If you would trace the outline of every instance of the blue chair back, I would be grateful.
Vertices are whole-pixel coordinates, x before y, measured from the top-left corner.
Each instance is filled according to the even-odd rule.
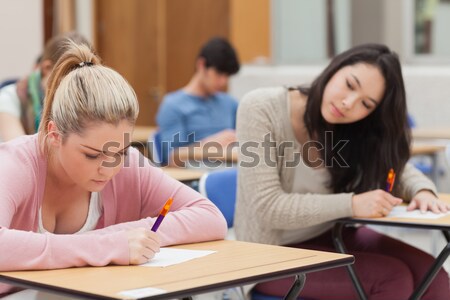
[[[213,171],[203,175],[200,181],[200,193],[201,193],[208,198],[217,206],[224,216],[227,222],[228,228],[233,227],[235,207],[237,186],[237,168],[227,168]],[[270,296],[252,290],[251,299],[254,300],[280,300],[285,299],[282,297]]]
[[[217,206],[224,216],[227,222],[228,228],[233,226],[236,197],[237,181],[237,168],[232,168],[230,169],[224,169],[213,171],[202,176],[200,183],[200,192],[209,199]]]
[[[416,127],[416,123],[413,117],[409,114],[407,116],[407,121],[410,128],[414,128]]]
[[[410,161],[418,170],[425,174],[429,176],[431,176],[433,169],[432,162],[426,159],[428,157],[421,156],[423,157],[411,157]],[[413,117],[409,114],[407,116],[408,124],[411,129],[415,128],[417,124],[416,123]]]
[[[168,145],[163,144],[161,140],[161,134],[158,130],[149,137],[148,144],[150,150],[151,148],[152,160],[156,165],[163,166],[167,164],[168,158],[168,151],[169,153]]]

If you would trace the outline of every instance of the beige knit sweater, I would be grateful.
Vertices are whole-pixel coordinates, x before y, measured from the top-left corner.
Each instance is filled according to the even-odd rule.
[[[310,237],[302,237],[302,229],[316,227],[318,236],[324,228],[316,225],[325,224],[330,226],[335,219],[352,216],[352,193],[330,194],[316,194],[310,191],[306,193],[291,193],[296,168],[286,167],[286,163],[294,160],[294,153],[299,149],[285,144],[288,140],[295,145],[299,146],[295,139],[288,111],[289,99],[287,89],[283,87],[259,89],[251,92],[244,96],[239,105],[237,120],[237,134],[241,151],[238,174],[238,188],[234,227],[238,239],[247,241],[272,244],[280,244],[283,233],[287,230],[299,230],[299,241]],[[402,196],[407,201],[420,190],[428,189],[436,193],[435,185],[415,168],[408,164],[405,168],[403,175],[397,182],[401,185]],[[264,136],[270,133],[274,147],[263,147]]]

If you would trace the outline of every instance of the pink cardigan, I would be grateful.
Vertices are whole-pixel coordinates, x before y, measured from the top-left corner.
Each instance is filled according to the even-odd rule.
[[[45,184],[47,165],[46,158],[39,152],[37,135],[21,137],[0,146],[0,271],[43,269],[50,269],[85,266],[102,266],[110,264],[127,265],[129,261],[128,241],[124,229],[142,227],[150,229],[166,200],[170,197],[175,198],[170,211],[165,218],[158,230],[163,246],[220,239],[225,237],[227,229],[226,221],[215,205],[190,188],[166,175],[161,170],[150,165],[147,160],[135,149],[130,149],[123,168],[105,187],[101,192],[104,211],[96,230],[87,233],[74,235],[44,234],[36,233],[38,226],[38,211],[41,206]],[[0,284],[0,294],[7,291],[7,286]]]

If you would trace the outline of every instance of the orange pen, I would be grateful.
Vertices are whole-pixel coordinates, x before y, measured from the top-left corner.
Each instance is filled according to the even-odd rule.
[[[394,185],[395,179],[395,175],[396,177],[394,170],[391,168],[389,171],[386,181],[386,187],[385,191],[388,192],[392,192],[392,190]]]
[[[151,229],[151,231],[156,232],[160,225],[162,221],[168,212],[172,203],[173,203],[173,198],[169,198],[165,204],[157,218],[157,219]]]

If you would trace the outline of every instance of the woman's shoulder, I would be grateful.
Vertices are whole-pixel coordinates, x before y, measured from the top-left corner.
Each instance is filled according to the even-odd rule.
[[[281,99],[285,99],[286,96],[288,91],[285,87],[279,86],[277,87],[269,87],[259,88],[251,91],[244,95],[244,96],[241,101],[241,102],[266,103],[271,101],[269,100],[275,101]]]
[[[37,135],[32,135],[30,136],[22,136],[5,143],[0,143],[0,160],[2,163],[0,170],[0,176],[2,179],[3,187],[21,194],[31,191],[35,186],[35,182],[39,180],[40,176],[44,176],[45,170],[41,170],[44,161],[43,157],[39,152]]]
[[[34,134],[35,135],[26,135],[18,137],[8,142],[0,143],[0,160],[4,161],[9,160],[17,161],[25,163],[31,160],[38,160],[41,156],[39,152],[38,135]]]
[[[264,113],[262,114],[271,113],[275,113],[279,112],[286,102],[288,90],[284,87],[280,86],[278,87],[271,87],[259,88],[252,91],[246,94],[242,99],[239,104],[239,110],[246,112],[250,112],[253,114]]]

